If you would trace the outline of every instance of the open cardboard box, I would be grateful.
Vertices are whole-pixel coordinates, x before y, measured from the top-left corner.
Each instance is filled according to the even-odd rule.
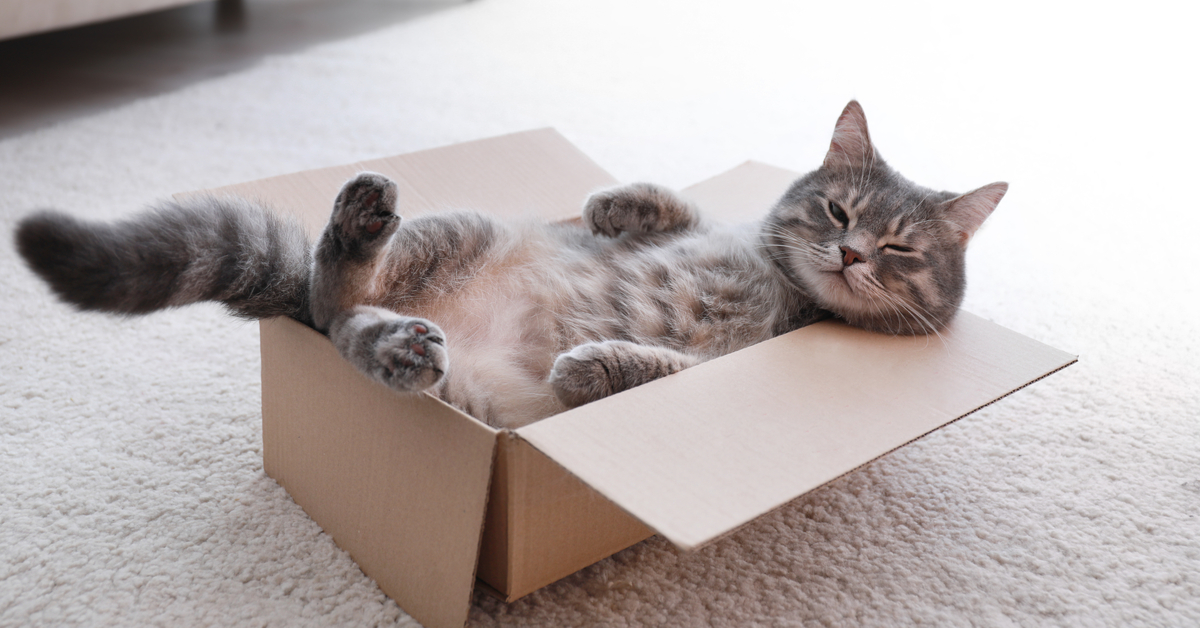
[[[515,430],[497,430],[427,395],[400,395],[359,375],[321,334],[286,318],[261,323],[264,467],[402,608],[427,627],[464,625],[476,579],[510,602],[656,533],[684,549],[696,548],[802,495],[1075,361],[1074,357],[964,312],[940,337],[887,337],[831,322],[819,323],[640,387]],[[300,217],[316,236],[324,226],[339,187],[359,170],[386,173],[399,182],[402,216],[461,207],[555,220],[577,216],[587,193],[616,181],[554,131],[538,130],[389,158],[271,178],[212,191],[255,198]],[[748,163],[683,191],[709,215],[736,222],[759,219],[782,193],[796,173],[756,163]]]

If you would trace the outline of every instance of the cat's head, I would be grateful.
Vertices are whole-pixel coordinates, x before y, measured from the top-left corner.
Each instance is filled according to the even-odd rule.
[[[1006,193],[1007,183],[995,183],[961,195],[922,188],[904,178],[883,161],[871,142],[863,109],[852,100],[838,119],[830,148],[821,167],[796,181],[767,217],[765,236],[767,249],[778,266],[822,307],[855,326],[891,334],[923,334],[941,330],[953,318],[965,290],[964,256],[968,241]]]

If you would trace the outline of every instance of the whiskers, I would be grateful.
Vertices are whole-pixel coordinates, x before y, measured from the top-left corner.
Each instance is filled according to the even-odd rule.
[[[887,288],[870,267],[846,272],[839,257],[827,248],[779,225],[771,225],[759,245],[766,257],[775,261],[785,261],[792,267],[800,265],[795,274],[815,283],[806,288],[816,291],[813,295],[822,301],[821,306],[845,318],[855,325],[889,332],[895,335],[934,336],[945,345],[949,344],[939,330],[938,317],[933,314],[914,297]],[[833,276],[838,272],[842,273],[841,279]],[[838,283],[839,287],[825,281]]]
[[[783,261],[790,258],[790,254],[794,254],[817,267],[825,267],[830,265],[830,251],[818,244],[804,238],[778,225],[771,225],[767,234],[774,237],[773,244],[778,246],[778,250],[766,243],[759,244],[769,259]]]
[[[938,330],[938,326],[933,321],[934,316],[926,309],[911,299],[887,289],[873,274],[859,275],[858,286],[876,313],[886,320],[891,316],[895,316],[898,324],[895,333],[900,334],[899,324],[906,323],[912,335],[936,336],[945,347],[949,343]]]

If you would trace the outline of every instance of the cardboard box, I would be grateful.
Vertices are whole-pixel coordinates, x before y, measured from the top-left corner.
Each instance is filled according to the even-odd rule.
[[[684,550],[698,547],[814,489],[1074,362],[1076,358],[964,312],[940,337],[887,337],[830,322],[816,324],[640,387],[515,430],[496,430],[427,395],[400,395],[359,375],[323,336],[289,319],[273,319],[261,323],[264,467],[402,608],[426,626],[463,626],[477,579],[510,602],[657,532]],[[218,190],[256,198],[299,215],[316,235],[323,228],[340,185],[360,170],[380,171],[399,181],[403,216],[467,206],[507,216],[534,215],[553,220],[578,216],[585,195],[615,181],[553,130],[539,130],[390,158],[266,179]],[[749,163],[683,191],[711,215],[732,221],[761,218],[796,174],[766,165]]]

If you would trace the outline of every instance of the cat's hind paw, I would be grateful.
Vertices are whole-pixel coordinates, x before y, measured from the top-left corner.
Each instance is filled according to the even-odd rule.
[[[698,363],[698,358],[666,348],[647,346],[625,341],[611,341],[585,343],[557,356],[548,379],[556,396],[565,406],[574,407],[589,403],[679,371]]]
[[[449,367],[444,334],[437,325],[424,319],[404,316],[383,309],[360,306],[338,316],[330,330],[330,336],[342,356],[371,378],[401,392],[419,392],[440,383]]]
[[[584,220],[594,234],[617,238],[622,232],[657,232],[691,228],[698,224],[698,214],[692,206],[669,189],[649,183],[634,183],[595,192],[585,200],[583,215]]]
[[[384,175],[364,171],[343,185],[335,201],[330,223],[338,239],[351,255],[357,252],[370,253],[387,241],[400,225],[401,218],[396,212],[398,196],[396,183]]]
[[[375,356],[382,380],[393,389],[409,392],[424,390],[440,382],[447,370],[447,363],[444,336],[439,328],[429,322],[418,319],[390,322],[387,330],[375,343]]]
[[[613,369],[617,368],[612,349],[600,343],[589,343],[576,347],[572,350],[559,355],[555,361],[550,374],[549,380],[556,397],[567,407],[576,407],[606,397],[619,391],[613,380]]]

